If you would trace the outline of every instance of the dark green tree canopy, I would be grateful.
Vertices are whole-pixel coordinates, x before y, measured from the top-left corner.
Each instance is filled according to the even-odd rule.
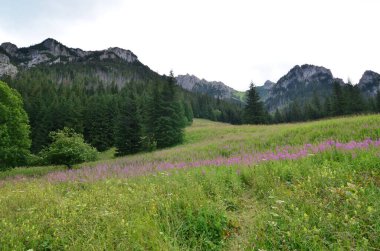
[[[115,126],[115,137],[116,155],[119,156],[136,153],[142,149],[141,119],[138,113],[138,108],[136,100],[136,97],[132,91],[126,91],[126,89],[122,92],[126,94],[121,96],[119,102],[119,113],[116,119]]]
[[[30,131],[28,117],[23,108],[23,102],[21,96],[16,90],[12,89],[5,83],[0,81],[0,169],[7,167],[13,167],[17,165],[21,165],[26,164],[26,161],[31,143],[29,136]]]
[[[243,119],[244,123],[251,124],[261,124],[265,122],[265,114],[263,104],[260,100],[260,97],[256,89],[255,85],[251,82],[249,90],[247,92],[247,103],[244,109]]]

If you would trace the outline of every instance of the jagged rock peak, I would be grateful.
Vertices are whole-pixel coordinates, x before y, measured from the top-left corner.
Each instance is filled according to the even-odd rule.
[[[56,44],[62,45],[61,43],[56,40],[52,38],[49,38],[45,39],[43,42],[42,40],[42,44],[47,45],[45,46],[54,45],[58,45]]]
[[[177,83],[183,87],[184,89],[189,90],[191,91],[196,84],[202,81],[197,77],[193,75],[191,75],[187,73],[186,75],[179,75],[176,77]]]
[[[5,42],[1,44],[1,46],[9,55],[14,56],[16,53],[18,49],[18,47],[16,45],[9,42]]]
[[[39,45],[41,45],[54,55],[57,56],[70,56],[71,53],[70,52],[69,48],[68,48],[56,40],[51,38],[49,38],[45,40]]]
[[[284,76],[278,81],[276,86],[279,86],[287,88],[289,84],[300,83],[304,84],[302,85],[307,85],[312,82],[328,82],[332,83],[331,81],[333,80],[333,76],[330,70],[323,67],[306,64],[305,64],[301,66],[297,65],[294,67]]]
[[[275,86],[275,83],[269,80],[268,80],[264,83],[263,87],[266,89],[269,89],[273,87],[274,84]]]
[[[365,71],[360,80],[359,83],[364,84],[368,82],[370,82],[374,80],[376,80],[380,78],[380,74],[377,73],[373,71],[369,70]]]
[[[117,47],[112,47],[107,49],[107,52],[112,52],[118,56],[119,58],[124,60],[128,62],[133,62],[137,60],[137,56],[129,50],[127,50]]]
[[[317,74],[326,74],[332,77],[332,74],[330,70],[324,67],[306,64],[302,65],[301,66],[297,65],[291,69],[289,73],[293,72],[300,73],[303,78],[306,79],[312,77]]]
[[[358,84],[358,87],[366,94],[370,96],[374,96],[380,89],[380,74],[377,73],[373,71],[368,70],[366,71],[365,71],[360,80]]]
[[[183,88],[190,91],[195,92],[207,94],[207,95],[224,99],[231,99],[236,91],[222,82],[218,81],[208,81],[204,79],[200,79],[193,75],[187,74],[185,75],[178,75],[176,78],[178,86],[179,85]]]

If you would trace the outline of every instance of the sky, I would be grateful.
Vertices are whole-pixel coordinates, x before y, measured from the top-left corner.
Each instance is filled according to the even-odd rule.
[[[238,90],[247,90],[251,81],[257,85],[261,85],[267,80],[276,81],[296,65],[311,64],[325,67],[331,70],[334,76],[357,83],[365,70],[372,70],[380,73],[380,14],[380,1],[374,0],[138,0],[0,0],[0,42],[11,42],[20,47],[24,47],[39,43],[47,38],[53,38],[67,46],[87,50],[100,50],[115,46],[130,50],[136,54],[141,62],[160,74],[168,74],[171,69],[177,75],[189,73],[210,81],[221,81]]]

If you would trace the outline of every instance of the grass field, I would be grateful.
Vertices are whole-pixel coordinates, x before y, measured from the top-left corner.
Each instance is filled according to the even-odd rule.
[[[370,115],[335,119],[306,123],[265,126],[236,126],[195,119],[193,126],[186,129],[185,144],[173,148],[116,159],[109,159],[112,152],[105,153],[100,161],[83,164],[69,171],[62,167],[47,167],[17,168],[0,174],[0,250],[238,250],[380,250],[380,115]]]

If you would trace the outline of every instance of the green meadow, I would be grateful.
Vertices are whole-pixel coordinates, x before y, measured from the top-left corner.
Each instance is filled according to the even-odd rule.
[[[365,140],[380,140],[380,115],[366,115],[292,124],[253,126],[238,126],[195,119],[191,127],[186,128],[184,144],[172,148],[120,158],[113,158],[112,150],[103,153],[99,161],[79,165],[70,171],[61,166],[17,168],[0,173],[0,250],[335,250],[380,250],[380,146]],[[318,152],[309,151],[300,157],[290,154],[301,149],[310,149],[319,145],[328,149]],[[288,157],[278,159],[264,157],[289,148]],[[243,161],[243,156],[251,156],[255,161]],[[344,148],[335,143],[331,147],[330,141],[345,144]],[[111,170],[118,170],[112,175],[106,174]],[[177,168],[182,162],[183,168]],[[228,161],[237,158],[235,162]]]

